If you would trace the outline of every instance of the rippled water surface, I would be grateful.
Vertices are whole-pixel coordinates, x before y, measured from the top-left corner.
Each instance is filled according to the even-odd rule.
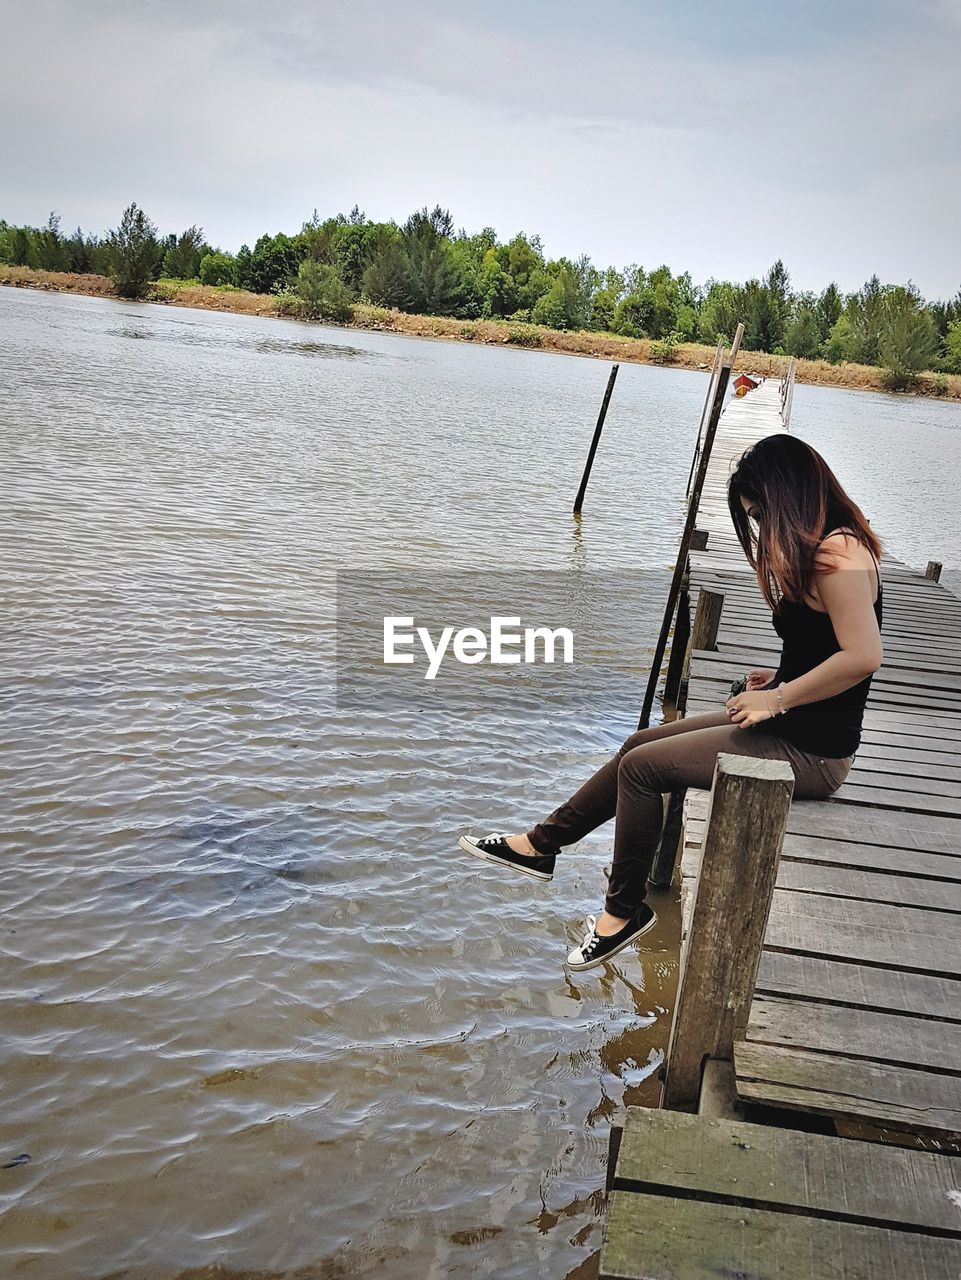
[[[581,525],[568,514],[608,370],[595,361],[312,327],[287,322],[0,289],[4,625],[2,680],[4,833],[0,1260],[7,1275],[162,1279],[220,1263],[219,1275],[588,1277],[598,1244],[608,1116],[617,1101],[652,1102],[673,998],[675,917],[670,901],[649,949],[574,982],[560,964],[586,913],[601,904],[609,830],[569,852],[549,887],[504,880],[455,849],[462,828],[522,827],[552,807],[633,728],[663,601],[662,589],[637,589],[639,567],[660,583],[676,547],[685,481],[705,384],[703,375],[622,366]],[[548,576],[579,600],[603,570],[620,624],[628,628],[618,681],[598,681],[597,699],[557,705],[541,685],[479,686],[477,696],[424,703],[335,698],[335,573],[384,573],[411,589],[428,574],[461,582],[465,606],[500,574]],[[794,425],[829,456],[897,555],[961,564],[952,480],[961,462],[961,411],[928,402],[797,388]]]

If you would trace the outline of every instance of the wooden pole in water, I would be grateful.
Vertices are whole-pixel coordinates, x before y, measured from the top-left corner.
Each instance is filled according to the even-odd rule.
[[[706,1058],[732,1059],[735,1040],[743,1037],[748,1021],[794,785],[793,769],[788,761],[718,753],[693,907],[681,961],[681,975],[668,1055],[663,1105],[677,1109],[697,1106]]]
[[[719,372],[695,481],[689,499],[686,518],[659,636],[656,644],[643,704],[638,723],[638,730],[649,726],[651,712],[668,638],[689,556],[701,494],[703,488],[720,417],[722,412],[731,372],[744,331],[744,324],[739,324],[728,360],[722,366]]]
[[[939,581],[943,563],[935,561],[929,561],[924,573],[924,577],[937,582]]]
[[[587,486],[613,390],[620,364],[613,364],[607,386],[600,409],[584,471],[574,504],[573,512],[576,516],[580,514]]]

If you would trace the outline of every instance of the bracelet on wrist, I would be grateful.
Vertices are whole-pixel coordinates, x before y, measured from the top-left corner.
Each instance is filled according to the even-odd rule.
[[[777,687],[775,691],[778,710],[777,714],[781,715],[785,714],[787,709],[784,707],[782,697],[782,691],[784,687],[784,682],[782,681]]]

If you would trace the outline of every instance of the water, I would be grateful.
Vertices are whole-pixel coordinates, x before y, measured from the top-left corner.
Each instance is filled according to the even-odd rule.
[[[653,1102],[676,976],[672,903],[644,954],[573,981],[560,960],[602,898],[609,830],[569,853],[549,887],[504,881],[453,847],[459,830],[528,824],[561,798],[634,727],[681,522],[681,502],[706,381],[702,375],[623,365],[580,525],[568,514],[608,370],[594,361],[91,299],[0,289],[3,570],[3,942],[0,1260],[11,1277],[170,1277],[220,1263],[223,1275],[589,1277],[599,1242],[608,1118],[617,1102]],[[559,699],[543,680],[464,682],[460,692],[395,699],[367,687],[335,697],[336,573],[415,593],[441,582],[464,610],[480,599],[567,596],[594,628],[598,655],[588,682]],[[827,454],[896,555],[961,565],[951,482],[961,460],[961,408],[798,387],[794,426]]]

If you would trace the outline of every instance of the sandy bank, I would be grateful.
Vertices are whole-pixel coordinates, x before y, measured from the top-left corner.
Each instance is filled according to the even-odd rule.
[[[495,320],[469,320],[413,315],[390,309],[357,303],[353,321],[344,327],[495,345],[511,345],[529,349],[584,356],[610,361],[662,364],[652,353],[653,342],[607,334],[556,331],[538,326]],[[144,301],[217,311],[279,317],[282,312],[275,297],[231,289],[158,281]],[[0,265],[0,285],[115,298],[112,281],[102,276],[51,272]],[[882,369],[847,363],[834,365],[822,360],[798,360],[797,380],[802,383],[862,390],[888,391]],[[910,391],[897,394],[961,400],[961,376],[928,373],[921,375]],[[704,369],[710,367],[715,350],[700,344],[681,344],[668,364],[673,368]],[[784,357],[744,351],[737,368],[775,376],[784,365]]]

